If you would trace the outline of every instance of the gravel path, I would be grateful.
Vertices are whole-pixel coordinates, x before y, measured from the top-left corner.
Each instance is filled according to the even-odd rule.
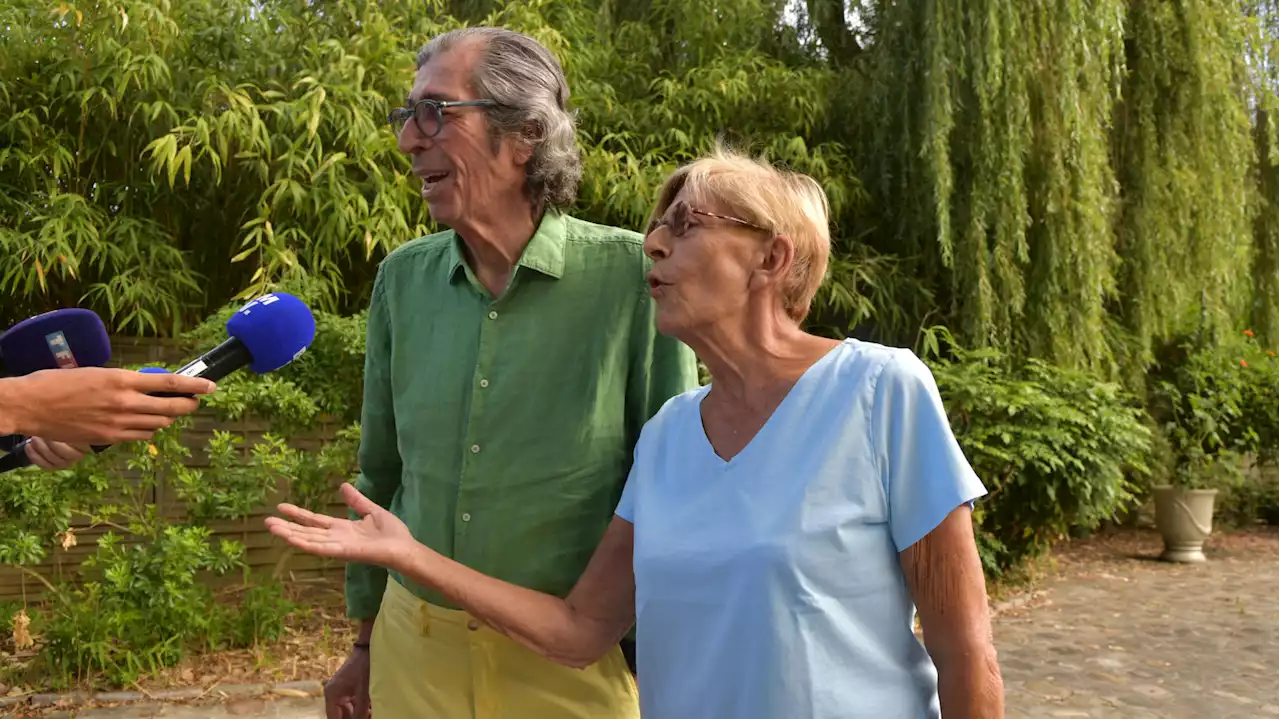
[[[1210,560],[1199,565],[1174,565],[1154,560],[1161,548],[1159,537],[1149,533],[1132,533],[1081,544],[1063,555],[1060,575],[1043,584],[1030,603],[996,618],[995,633],[1006,688],[1008,717],[1060,717],[1252,719],[1280,714],[1277,698],[1280,691],[1277,548],[1275,528],[1213,539],[1206,552]]]
[[[1241,719],[1280,715],[1280,695],[1278,548],[1275,527],[1214,537],[1206,548],[1208,563],[1179,566],[1156,561],[1161,542],[1154,533],[1133,531],[1070,544],[1055,554],[1055,571],[1032,593],[1004,604],[1017,607],[1000,612],[995,621],[995,635],[1007,692],[1007,716],[1011,719],[1063,717],[1094,717],[1112,719]],[[233,716],[266,719],[313,719],[324,716],[319,698],[244,698],[203,706],[155,703],[44,714],[81,719],[228,719]]]

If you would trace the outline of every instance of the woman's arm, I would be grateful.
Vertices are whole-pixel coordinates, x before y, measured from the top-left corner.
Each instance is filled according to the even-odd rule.
[[[1004,716],[1003,685],[992,637],[985,582],[973,534],[970,508],[964,504],[947,516],[932,532],[900,553],[901,565],[920,618],[925,644],[938,671],[941,714],[948,719],[998,719]]]
[[[634,623],[633,527],[629,522],[614,516],[584,573],[565,600],[493,578],[446,558],[416,541],[400,519],[362,495],[354,486],[345,483],[340,490],[344,500],[361,518],[358,522],[315,513],[290,504],[279,504],[280,512],[294,521],[272,517],[265,520],[270,531],[303,551],[328,557],[386,567],[423,586],[431,587],[489,626],[553,661],[576,668],[588,667],[619,642]]]
[[[575,668],[584,668],[594,663],[621,640],[634,623],[634,579],[632,561],[633,525],[615,515],[582,576],[565,599],[521,587],[490,577],[449,559],[420,544],[397,570],[413,581],[431,587],[462,607],[482,622],[555,662]]]

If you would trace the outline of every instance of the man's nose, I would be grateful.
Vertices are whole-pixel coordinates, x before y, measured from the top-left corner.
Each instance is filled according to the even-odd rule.
[[[397,139],[397,146],[400,151],[405,154],[412,154],[417,151],[427,149],[430,143],[430,139],[423,135],[418,129],[413,120],[409,120],[403,127],[399,133]]]

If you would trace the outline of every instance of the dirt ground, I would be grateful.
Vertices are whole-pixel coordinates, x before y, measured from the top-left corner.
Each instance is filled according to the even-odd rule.
[[[1233,633],[1262,631],[1280,624],[1280,592],[1273,583],[1280,577],[1280,527],[1261,527],[1251,531],[1218,533],[1206,543],[1206,565],[1172,565],[1155,561],[1162,545],[1156,533],[1148,530],[1111,531],[1090,539],[1065,542],[1028,573],[1032,586],[993,587],[997,642],[1012,716],[1202,716],[1179,712],[1178,686],[1171,659],[1181,637],[1199,636],[1203,651],[1216,651],[1215,658],[1192,659],[1212,662],[1216,673],[1247,670],[1228,664],[1234,656],[1248,665],[1248,654],[1233,649]],[[344,616],[342,588],[335,582],[295,585],[293,599],[303,607],[292,615],[283,641],[256,649],[201,655],[128,689],[149,697],[168,690],[199,690],[208,700],[225,688],[289,682],[324,682],[345,660],[355,629]],[[1211,704],[1216,716],[1272,715],[1272,703],[1245,685],[1202,687],[1192,681],[1199,702]],[[224,710],[205,704],[197,715],[212,716],[227,710],[243,716],[311,716],[320,702],[284,693],[274,699],[224,700]],[[174,716],[180,702],[157,704],[131,702],[117,709],[75,713],[26,710],[23,716]],[[43,689],[16,685],[1,693],[15,696]],[[1236,611],[1231,617],[1212,613],[1226,602]],[[1093,655],[1107,655],[1101,666],[1093,668]],[[1207,665],[1194,663],[1184,670],[1193,674]],[[1275,702],[1280,705],[1280,677],[1277,673]],[[1159,659],[1145,658],[1143,652],[1164,652]],[[1252,592],[1245,607],[1240,591]],[[241,711],[226,705],[241,701]],[[1109,636],[1089,638],[1091,631]]]
[[[192,656],[180,664],[163,670],[132,685],[115,689],[148,697],[169,690],[194,688],[209,696],[216,695],[219,687],[282,683],[327,679],[345,660],[355,635],[355,627],[344,615],[344,598],[341,584],[337,581],[308,580],[289,585],[290,599],[300,607],[289,615],[284,636],[280,641],[248,649],[215,652]],[[15,652],[0,652],[0,697],[15,697],[51,690],[24,680],[34,651]],[[66,691],[71,693],[91,691],[91,686],[78,686]]]

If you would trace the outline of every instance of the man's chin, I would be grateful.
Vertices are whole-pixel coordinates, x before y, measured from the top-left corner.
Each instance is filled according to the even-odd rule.
[[[451,202],[445,202],[438,199],[427,200],[428,210],[432,219],[435,223],[450,227],[453,227],[458,218],[458,214],[456,206]]]

